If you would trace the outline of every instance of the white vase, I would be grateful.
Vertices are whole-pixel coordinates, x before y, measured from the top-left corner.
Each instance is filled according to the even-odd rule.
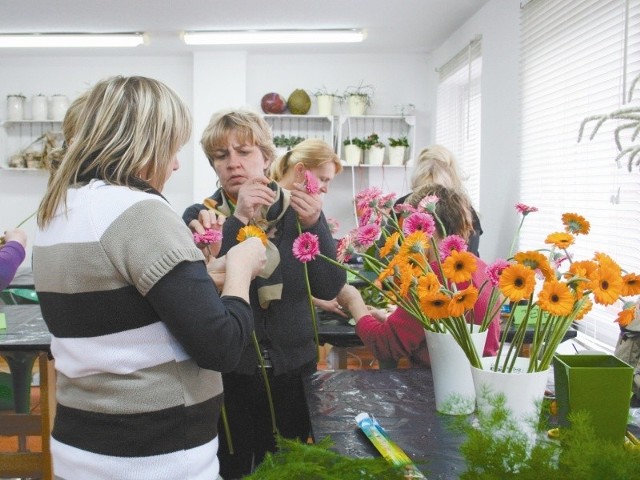
[[[434,392],[437,412],[453,415],[466,415],[472,413],[476,406],[476,393],[470,367],[470,363],[462,349],[450,333],[437,333],[425,329],[426,340],[428,348],[434,386]],[[470,334],[477,352],[481,357],[487,337],[487,331],[477,333],[477,326],[475,326],[475,333]]]
[[[24,103],[25,97],[17,95],[9,95],[7,98],[7,119],[10,121],[20,121],[24,120]]]
[[[348,98],[348,102],[350,115],[358,116],[359,115],[364,115],[366,111],[367,107],[368,100],[367,96],[361,95],[350,95]]]
[[[393,147],[389,147],[389,165],[400,166],[404,164],[404,159],[405,155],[406,147],[402,146],[395,146]]]
[[[53,95],[51,99],[51,119],[55,121],[61,121],[63,120],[69,105],[69,98],[65,95]]]
[[[384,157],[385,149],[384,147],[372,147],[368,150],[367,159],[367,164],[374,166],[378,166],[382,165],[384,161]]]
[[[345,157],[344,159],[347,165],[354,166],[360,165],[362,161],[363,153],[362,149],[358,146],[353,144],[349,144],[344,146],[344,151]]]
[[[505,395],[505,407],[512,412],[512,418],[522,426],[523,430],[533,434],[540,414],[543,397],[549,377],[550,369],[540,372],[526,373],[531,359],[523,357],[516,358],[513,370],[506,373],[491,370],[495,363],[496,357],[485,357],[481,359],[483,369],[470,367],[476,391],[477,405],[479,411],[489,415],[494,406],[493,399],[496,395]]]
[[[46,121],[48,117],[48,100],[46,96],[42,95],[34,95],[31,99],[31,116],[32,120],[37,121]]]
[[[333,111],[334,95],[319,95],[316,97],[317,103],[318,115],[327,116],[331,116]]]

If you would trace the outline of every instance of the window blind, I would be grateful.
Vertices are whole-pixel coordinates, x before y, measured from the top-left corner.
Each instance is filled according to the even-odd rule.
[[[614,160],[618,153],[613,133],[619,123],[613,120],[606,121],[594,137],[589,139],[596,122],[586,123],[583,138],[578,143],[578,135],[582,121],[589,116],[609,113],[624,106],[625,90],[640,72],[640,0],[584,0],[580,2],[568,2],[564,0],[531,0],[521,9],[521,79],[522,113],[521,164],[521,202],[540,208],[538,212],[527,217],[520,238],[520,249],[540,249],[548,233],[563,230],[560,218],[563,212],[573,212],[584,216],[592,225],[588,236],[578,236],[570,250],[575,260],[592,259],[594,251],[610,254],[627,271],[640,272],[638,241],[640,237],[640,174],[637,166],[629,173],[625,158],[619,167]],[[620,303],[609,307],[596,305],[590,314],[577,324],[580,331],[611,347],[615,344],[620,329],[614,321],[621,307]],[[629,136],[623,135],[623,142],[629,142]],[[635,91],[637,105],[640,91]]]
[[[477,38],[439,69],[439,81],[437,95],[436,136],[436,143],[443,145],[451,151],[457,159],[467,191],[475,208],[480,211],[480,144],[481,94],[480,84],[482,67],[481,46],[481,38]]]

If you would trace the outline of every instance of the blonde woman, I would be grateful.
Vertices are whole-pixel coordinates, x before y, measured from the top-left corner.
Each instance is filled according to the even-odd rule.
[[[425,185],[441,185],[446,188],[457,192],[471,204],[462,180],[456,160],[452,152],[443,146],[435,144],[422,149],[415,159],[411,179],[411,191],[415,192]],[[472,206],[471,211],[473,218],[473,231],[469,237],[468,248],[474,255],[479,256],[479,243],[480,237],[483,233],[478,215]],[[405,203],[411,193],[397,199],[396,204]]]
[[[176,156],[191,134],[190,112],[176,93],[160,82],[146,77],[116,77],[102,80],[88,92],[82,114],[63,162],[50,182],[40,206],[33,252],[34,279],[45,321],[52,334],[51,347],[57,373],[57,411],[50,445],[56,479],[215,479],[219,476],[217,419],[221,409],[223,387],[220,373],[234,369],[249,342],[253,319],[249,301],[249,283],[265,264],[265,251],[259,239],[250,239],[226,254],[226,280],[220,297],[209,275],[202,254],[193,241],[191,233],[160,192],[179,163]]]
[[[201,204],[196,204],[186,209],[182,219],[196,232],[215,224],[216,219],[210,217],[213,207],[228,216],[223,225],[222,253],[237,243],[240,230],[247,225],[257,225],[268,232],[269,243],[267,249],[270,269],[254,280],[250,289],[255,332],[262,355],[266,362],[278,433],[284,437],[306,441],[310,432],[310,423],[303,387],[303,379],[317,369],[317,351],[305,283],[304,265],[293,256],[293,242],[298,236],[298,222],[301,229],[318,236],[320,249],[324,255],[336,258],[335,244],[322,210],[322,194],[308,192],[297,166],[281,169],[283,178],[293,177],[292,189],[287,190],[266,176],[275,155],[271,129],[261,115],[247,110],[232,110],[215,113],[204,131],[201,142],[204,151],[219,180],[220,188]],[[251,346],[245,349],[240,363],[234,371],[223,375],[225,390],[225,408],[231,434],[233,453],[223,437],[220,452],[221,474],[225,479],[237,479],[249,474],[262,460],[266,452],[276,450],[267,394],[255,348]],[[319,259],[308,263],[310,287],[314,297],[329,300],[334,298],[346,280],[345,272],[340,268]],[[329,172],[321,174],[328,180],[335,163],[330,159]]]

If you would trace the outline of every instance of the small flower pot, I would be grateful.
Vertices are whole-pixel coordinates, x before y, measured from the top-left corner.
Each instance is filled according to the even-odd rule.
[[[334,97],[333,95],[319,95],[316,97],[317,105],[318,115],[327,116],[331,116],[333,111]]]
[[[32,120],[37,121],[46,121],[48,117],[48,100],[46,96],[42,95],[34,95],[31,100],[31,108]]]
[[[7,119],[10,121],[20,121],[24,120],[24,105],[25,97],[18,95],[9,95],[7,98]]]
[[[382,166],[384,159],[385,147],[371,147],[367,153],[367,164],[374,166]]]
[[[389,165],[397,166],[401,166],[404,164],[406,147],[402,146],[395,146],[393,147],[389,147]]]
[[[349,111],[350,115],[357,116],[365,114],[368,104],[368,97],[363,95],[350,95],[348,98]]]
[[[352,144],[344,145],[344,154],[345,158],[344,159],[347,165],[354,166],[360,165],[362,161],[363,155],[363,150],[356,145]]]

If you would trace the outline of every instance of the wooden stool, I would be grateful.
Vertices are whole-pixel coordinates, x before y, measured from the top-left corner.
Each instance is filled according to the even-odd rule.
[[[2,415],[0,423],[0,436],[41,436],[42,442],[42,452],[21,451],[9,453],[0,453],[0,477],[37,477],[46,480],[53,480],[53,475],[50,448],[50,434],[55,414],[55,374],[53,361],[49,361],[47,352],[42,352],[38,355],[40,376],[40,414],[35,415],[22,413],[18,414],[11,413]]]

